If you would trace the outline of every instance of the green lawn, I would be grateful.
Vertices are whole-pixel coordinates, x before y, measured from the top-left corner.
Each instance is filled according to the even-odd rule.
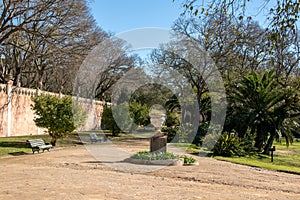
[[[51,137],[50,136],[45,134],[45,135],[24,136],[3,137],[0,138],[0,156],[6,155],[9,154],[15,155],[19,154],[23,154],[32,152],[30,147],[29,146],[26,142],[26,140],[32,139],[36,139],[40,138],[44,140],[45,142],[49,142],[51,141]],[[80,138],[77,133],[76,133],[62,139],[58,139],[56,144],[58,147],[69,146],[77,144],[80,144],[81,142]]]
[[[273,170],[286,172],[300,174],[300,141],[295,142],[288,147],[283,143],[274,142],[275,147],[276,145],[276,150],[274,153],[274,163],[271,162],[271,156],[262,155],[262,154],[252,156],[240,157],[226,157],[216,156],[213,158],[217,159],[250,166],[263,168]],[[184,149],[188,153],[196,154],[204,156],[211,156],[211,152],[205,151],[194,145],[189,144],[185,143],[172,143],[173,146]]]
[[[221,160],[229,161],[235,163],[241,164],[268,169],[273,170],[286,172],[300,174],[300,142],[294,142],[293,144],[288,147],[286,147],[285,143],[275,143],[276,149],[274,153],[274,161],[272,164],[271,160],[271,156],[261,155],[250,156],[244,157],[223,157],[217,156],[214,158]]]

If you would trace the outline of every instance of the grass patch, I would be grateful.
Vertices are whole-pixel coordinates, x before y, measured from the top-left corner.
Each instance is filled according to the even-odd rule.
[[[30,139],[43,139],[46,143],[51,141],[51,137],[47,134],[42,134],[44,135],[36,135],[22,136],[2,137],[0,139],[0,156],[11,154],[12,155],[20,155],[28,153],[31,153],[32,151],[29,145],[26,141]],[[78,133],[74,133],[65,138],[61,138],[57,140],[57,142],[56,146],[60,147],[71,146],[82,143]]]
[[[234,163],[248,165],[250,166],[263,168],[273,170],[292,173],[300,174],[300,142],[295,142],[291,145],[288,147],[286,147],[285,143],[279,143],[277,142],[273,144],[276,146],[276,150],[274,153],[274,161],[272,164],[271,160],[271,156],[263,155],[258,155],[242,157],[225,157],[217,156],[214,158],[221,160],[229,161]]]

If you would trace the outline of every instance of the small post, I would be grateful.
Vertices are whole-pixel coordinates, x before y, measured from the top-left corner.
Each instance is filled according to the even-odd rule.
[[[274,145],[271,149],[270,147],[271,155],[271,162],[273,162],[274,158],[273,159],[274,155],[274,151],[276,151],[276,149]]]

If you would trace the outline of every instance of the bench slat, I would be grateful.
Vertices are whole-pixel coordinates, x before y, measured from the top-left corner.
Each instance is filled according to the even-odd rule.
[[[48,152],[51,147],[52,149],[52,145],[51,144],[47,145],[45,144],[44,140],[40,139],[33,139],[31,140],[27,140],[30,145],[34,154],[35,151],[38,151],[39,154],[39,150],[48,150]]]

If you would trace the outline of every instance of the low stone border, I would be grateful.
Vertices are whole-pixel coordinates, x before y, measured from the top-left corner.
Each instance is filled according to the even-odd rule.
[[[184,160],[182,158],[178,159],[166,160],[144,160],[129,158],[128,158],[123,161],[136,164],[149,165],[156,165],[173,166],[183,166],[184,164]]]

